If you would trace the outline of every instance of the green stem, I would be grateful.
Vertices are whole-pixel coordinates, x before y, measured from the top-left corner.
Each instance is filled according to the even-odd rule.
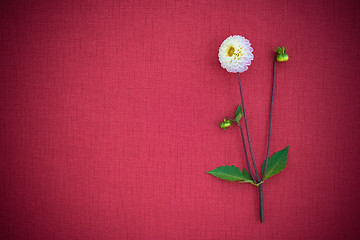
[[[248,125],[247,120],[245,107],[244,102],[243,93],[241,84],[240,71],[238,74],[238,78],[240,91],[242,106],[245,123],[245,124],[247,135],[249,145],[250,153],[252,160],[254,168],[255,173],[259,183],[260,181],[261,183],[261,178],[259,176],[256,166],[253,153],[252,150],[250,137]]]
[[[258,184],[255,178],[252,173],[249,162],[246,148],[244,136],[242,128],[240,124],[234,120],[228,117],[224,118],[227,119],[231,121],[237,125],[238,126],[240,130],[243,143],[244,152],[247,166],[248,168],[248,170],[252,178],[254,183],[251,183],[256,186],[258,186],[255,184]]]
[[[264,169],[262,176],[262,180],[265,180],[265,176],[267,168],[269,156],[270,143],[271,137],[271,128],[272,116],[273,108],[274,98],[275,86],[276,68],[276,64],[277,60],[276,59],[276,54],[275,57],[274,61],[273,76],[273,81],[272,92],[271,103],[270,112],[269,127],[268,142],[266,158]]]
[[[259,196],[260,212],[260,222],[263,223],[264,221],[264,214],[263,199],[263,194],[262,183],[258,185],[259,192]]]

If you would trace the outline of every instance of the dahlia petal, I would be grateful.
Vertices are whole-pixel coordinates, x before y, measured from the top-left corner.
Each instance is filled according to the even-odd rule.
[[[233,35],[224,40],[219,49],[218,57],[222,67],[226,69],[229,72],[235,73],[242,72],[246,71],[254,58],[253,52],[253,48],[251,47],[251,43],[245,38],[239,35]]]

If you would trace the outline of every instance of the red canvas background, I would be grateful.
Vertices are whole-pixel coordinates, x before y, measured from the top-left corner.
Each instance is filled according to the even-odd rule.
[[[1,1],[0,70],[1,91],[0,186],[1,239],[285,239],[355,239],[358,235],[359,195],[359,119],[360,115],[359,34],[360,11],[358,1],[207,1]],[[256,162],[260,167],[266,155],[267,129],[272,77],[273,47],[286,44],[291,61],[278,65],[273,122],[271,154],[290,144],[289,162],[285,171],[267,181],[264,186],[265,223],[259,223],[258,192],[252,185],[226,182],[204,173],[221,165],[229,164],[246,167],[238,129],[233,128],[224,132],[218,126],[224,117],[234,112],[240,100],[236,75],[221,68],[217,58],[218,48],[224,39],[233,34],[244,35],[253,45],[255,58],[248,71],[242,74],[242,78],[249,125]]]

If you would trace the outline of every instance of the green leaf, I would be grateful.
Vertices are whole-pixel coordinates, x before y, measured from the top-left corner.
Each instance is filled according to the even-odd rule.
[[[243,113],[240,103],[235,114],[235,120],[234,118],[235,122],[239,123],[240,120],[243,115]]]
[[[243,168],[243,175],[246,176],[247,180],[241,181],[244,182],[253,182],[253,180],[251,176],[245,168]]]
[[[252,179],[249,173],[244,169],[242,173],[238,167],[231,165],[233,166],[231,166],[225,165],[227,166],[222,166],[215,169],[206,173],[208,173],[218,178],[229,181],[237,181],[248,182],[252,182]]]
[[[276,174],[280,172],[286,167],[287,163],[289,146],[285,148],[278,152],[276,152],[269,158],[266,171],[264,178],[264,180],[265,180]],[[265,160],[263,165],[262,166],[262,173],[264,176],[264,169],[266,160]]]

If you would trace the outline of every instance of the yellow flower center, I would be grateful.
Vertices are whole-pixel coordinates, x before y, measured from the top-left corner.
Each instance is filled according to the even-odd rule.
[[[229,48],[227,53],[230,58],[234,53],[235,51],[234,47],[230,46],[230,48]]]

